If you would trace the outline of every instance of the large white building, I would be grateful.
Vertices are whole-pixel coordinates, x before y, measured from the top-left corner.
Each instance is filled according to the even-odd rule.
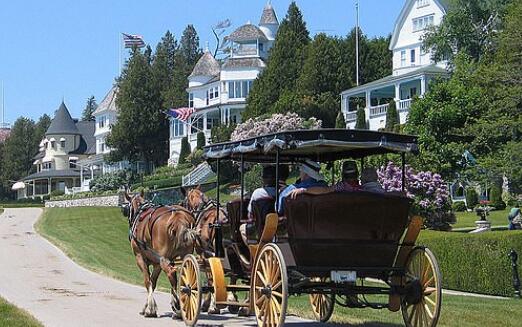
[[[406,0],[404,7],[396,21],[389,48],[393,53],[393,74],[384,78],[341,92],[341,109],[344,115],[348,128],[355,128],[357,105],[364,107],[367,125],[370,130],[377,130],[385,127],[386,114],[390,100],[395,100],[399,114],[401,124],[405,122],[414,96],[423,96],[426,92],[432,79],[446,75],[446,64],[433,62],[430,51],[423,51],[421,37],[429,26],[440,24],[447,10],[447,0]]]
[[[275,11],[271,5],[267,4],[264,9],[258,26],[248,23],[238,28],[225,39],[231,44],[229,56],[219,63],[207,49],[197,63],[189,77],[188,98],[188,107],[195,110],[187,122],[174,118],[170,118],[170,153],[169,164],[177,164],[181,147],[181,139],[187,135],[192,149],[196,146],[196,134],[200,131],[204,132],[207,139],[209,139],[211,128],[219,124],[239,123],[241,119],[241,112],[245,109],[247,97],[252,86],[253,81],[266,66],[265,61],[273,44],[279,25]]]

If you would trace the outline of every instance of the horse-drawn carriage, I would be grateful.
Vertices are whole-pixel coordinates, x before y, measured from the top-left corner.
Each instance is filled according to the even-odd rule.
[[[219,185],[220,165],[225,159],[239,162],[241,174],[241,198],[227,204],[228,220],[224,225],[218,222],[211,226],[214,231],[214,243],[211,257],[187,255],[181,264],[178,290],[182,317],[187,325],[195,325],[199,316],[203,294],[212,294],[218,308],[228,307],[231,312],[237,312],[238,308],[254,313],[259,326],[283,326],[285,319],[288,295],[308,294],[314,314],[319,321],[326,322],[332,315],[335,304],[346,307],[386,308],[392,311],[401,310],[406,326],[436,326],[441,308],[441,278],[437,262],[431,250],[414,245],[422,225],[421,217],[410,215],[411,200],[401,194],[358,192],[335,193],[315,196],[301,194],[295,199],[286,198],[284,219],[274,212],[274,203],[252,203],[258,235],[248,245],[243,242],[239,229],[241,224],[247,223],[246,208],[248,201],[243,194],[245,163],[259,163],[281,165],[295,164],[304,159],[327,163],[348,158],[364,160],[367,156],[391,153],[401,154],[404,169],[405,153],[417,153],[417,139],[412,136],[367,131],[331,129],[283,132],[240,141],[209,145],[204,148],[205,158],[216,165]],[[365,296],[371,294],[388,295],[387,303],[370,303]],[[247,296],[241,300],[231,300],[230,293],[246,292]],[[216,202],[219,207],[219,191]]]

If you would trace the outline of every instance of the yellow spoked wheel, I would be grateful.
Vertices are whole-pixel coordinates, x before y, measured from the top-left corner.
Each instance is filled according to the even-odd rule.
[[[318,321],[322,322],[326,322],[330,319],[332,315],[334,310],[335,300],[335,294],[331,293],[329,294],[310,294],[309,297],[310,302],[314,315]],[[315,278],[314,281],[325,281],[328,279],[322,278]]]
[[[280,249],[274,244],[267,244],[261,250],[257,257],[254,270],[253,282],[253,302],[258,326],[269,327],[276,327],[283,326],[286,315],[288,291],[288,282],[287,278],[286,265]]]
[[[199,265],[195,257],[189,254],[190,255],[185,256],[180,269],[180,275],[178,285],[178,291],[182,318],[187,326],[193,326],[196,324],[201,308],[201,286]]]
[[[402,313],[405,324],[409,327],[436,327],[440,314],[442,297],[441,276],[438,264],[434,255],[428,248],[414,248],[410,254],[406,264],[406,295],[402,297],[401,306]]]

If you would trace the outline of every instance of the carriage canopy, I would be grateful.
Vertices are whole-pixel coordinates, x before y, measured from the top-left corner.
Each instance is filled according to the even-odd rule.
[[[298,159],[308,158],[317,161],[324,162],[347,158],[359,158],[371,155],[390,153],[418,153],[417,136],[362,130],[330,129],[320,129],[318,130],[307,130],[287,131],[264,135],[244,140],[209,145],[204,148],[204,158],[209,159],[225,159],[240,160],[242,155],[245,162],[274,162],[277,152],[279,152],[279,162],[294,162]]]

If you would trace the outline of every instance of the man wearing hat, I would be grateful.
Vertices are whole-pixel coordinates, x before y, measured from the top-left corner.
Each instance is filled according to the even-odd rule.
[[[284,212],[284,199],[291,194],[294,190],[301,189],[305,190],[309,188],[316,187],[328,187],[323,177],[320,172],[321,167],[319,163],[318,163],[308,159],[299,164],[300,176],[300,181],[285,188],[280,195],[278,204],[277,205],[278,213],[283,216]]]
[[[361,189],[358,178],[358,172],[357,165],[355,161],[344,161],[342,168],[342,181],[339,182],[331,186],[324,186],[305,188],[297,188],[291,191],[290,195],[292,199],[295,199],[298,194],[302,194],[304,193],[317,195],[330,193],[337,192],[344,192],[357,191]]]

